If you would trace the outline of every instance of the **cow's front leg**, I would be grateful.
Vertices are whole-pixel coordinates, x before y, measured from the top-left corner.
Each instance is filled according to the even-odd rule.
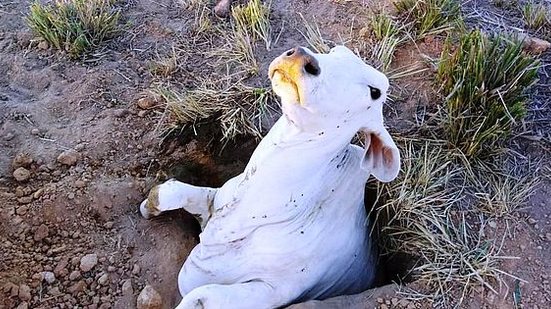
[[[250,281],[250,282],[227,285],[210,284],[199,287],[184,296],[182,300],[176,309],[221,309],[230,308],[251,309],[276,308],[285,305],[293,299],[286,299],[279,294],[276,288],[262,281]]]
[[[140,211],[143,217],[148,218],[158,215],[165,211],[179,209],[183,208],[197,218],[202,228],[205,226],[213,211],[213,204],[217,189],[213,188],[192,186],[172,179],[152,188],[147,198],[140,204]]]

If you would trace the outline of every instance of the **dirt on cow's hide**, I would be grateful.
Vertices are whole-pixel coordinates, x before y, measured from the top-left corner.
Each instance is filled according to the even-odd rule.
[[[122,1],[125,30],[86,61],[72,61],[65,55],[50,49],[41,49],[23,20],[29,5],[29,1],[2,1],[0,7],[0,308],[134,308],[138,293],[148,283],[161,294],[164,308],[172,308],[180,299],[177,287],[177,274],[188,254],[198,241],[199,226],[192,216],[181,211],[174,211],[148,222],[139,215],[138,206],[153,185],[170,176],[197,185],[218,186],[242,171],[258,140],[252,137],[242,137],[227,145],[219,143],[219,137],[208,124],[184,132],[162,135],[159,124],[164,107],[141,108],[135,103],[148,92],[155,78],[148,70],[149,64],[161,54],[165,55],[188,28],[193,18],[190,12],[181,8],[178,1],[169,0],[149,1]],[[551,184],[548,178],[541,184],[525,213],[526,221],[510,222],[512,232],[503,247],[507,255],[522,257],[506,261],[502,268],[528,281],[522,284],[527,305],[542,308],[551,301],[548,270],[551,266],[551,232],[549,198]],[[365,22],[369,14],[366,3],[343,1],[274,1],[274,16],[278,29],[283,25],[282,35],[274,49],[258,54],[263,77],[272,58],[293,45],[307,43],[297,30],[299,18],[293,14],[300,11],[308,19],[315,14],[322,30],[337,43],[340,33],[350,32],[353,15],[355,23]],[[339,299],[324,303],[307,303],[295,308],[343,308],[346,303],[352,308],[394,307],[413,308],[430,306],[429,302],[408,300],[390,286],[381,290],[368,292],[354,298]],[[472,306],[484,305],[494,308],[510,307],[510,291],[497,296],[482,287],[473,294]],[[399,111],[409,108],[397,106],[398,112],[388,113],[390,124],[402,125]],[[437,54],[441,42],[425,41],[427,53]],[[405,52],[396,59],[397,63],[411,61]],[[422,88],[426,80],[415,84]],[[509,280],[510,289],[514,286],[514,280]],[[422,89],[411,93],[425,93]]]

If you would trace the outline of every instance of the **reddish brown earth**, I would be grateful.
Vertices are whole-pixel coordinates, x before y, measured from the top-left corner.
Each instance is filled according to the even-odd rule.
[[[197,242],[198,226],[189,215],[176,211],[149,222],[141,218],[137,207],[152,185],[170,175],[194,184],[217,186],[241,171],[257,141],[251,138],[241,138],[236,146],[229,145],[220,156],[220,145],[213,143],[208,129],[196,137],[190,135],[162,140],[158,126],[162,107],[139,108],[136,103],[156,79],[148,71],[148,65],[184,36],[192,20],[191,13],[170,0],[150,1],[124,1],[123,18],[124,32],[102,47],[87,62],[73,61],[55,51],[41,49],[23,20],[29,5],[28,1],[3,1],[0,5],[0,223],[0,308],[77,308],[134,308],[139,291],[149,283],[163,296],[164,308],[172,308],[179,300],[176,279],[178,271],[189,252]],[[505,235],[503,254],[519,258],[505,261],[503,269],[528,282],[520,284],[524,308],[546,308],[551,301],[549,270],[551,266],[551,212],[550,207],[551,183],[549,171],[524,211],[513,220],[497,220],[496,235]],[[278,28],[281,21],[287,20],[282,36],[274,50],[259,55],[263,77],[270,60],[293,44],[307,44],[296,31],[298,18],[289,12],[302,12],[307,18],[316,15],[323,33],[340,44],[339,35],[358,30],[369,11],[369,3],[338,1],[283,1],[275,5],[274,19]],[[388,287],[380,291],[368,292],[356,303],[357,308],[386,307],[430,307],[427,301],[411,302]],[[474,291],[466,302],[469,307],[512,308],[512,279],[496,295],[484,288]],[[544,130],[547,141],[529,142],[524,154],[541,156],[547,163],[550,156],[549,132]],[[80,262],[87,254],[97,255],[97,263],[90,270]],[[438,41],[422,42],[430,55],[438,54]],[[399,56],[395,63],[407,62],[408,56]],[[407,110],[407,106],[398,106],[393,109]],[[408,287],[423,289],[415,283]],[[550,59],[549,51],[544,57]]]

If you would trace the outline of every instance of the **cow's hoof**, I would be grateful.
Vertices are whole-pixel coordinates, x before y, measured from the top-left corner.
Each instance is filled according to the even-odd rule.
[[[146,219],[150,219],[152,216],[148,210],[146,206],[148,201],[146,198],[140,205],[140,212],[142,216]]]
[[[144,218],[149,219],[152,217],[157,216],[161,213],[161,211],[159,203],[159,190],[160,186],[154,186],[150,191],[148,196],[140,205],[140,212]]]

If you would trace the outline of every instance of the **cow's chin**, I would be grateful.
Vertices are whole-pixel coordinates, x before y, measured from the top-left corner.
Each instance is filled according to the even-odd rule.
[[[297,83],[290,78],[283,72],[279,70],[275,70],[271,77],[272,87],[274,91],[277,95],[281,97],[283,104],[295,104],[302,105],[302,102],[299,89]]]

